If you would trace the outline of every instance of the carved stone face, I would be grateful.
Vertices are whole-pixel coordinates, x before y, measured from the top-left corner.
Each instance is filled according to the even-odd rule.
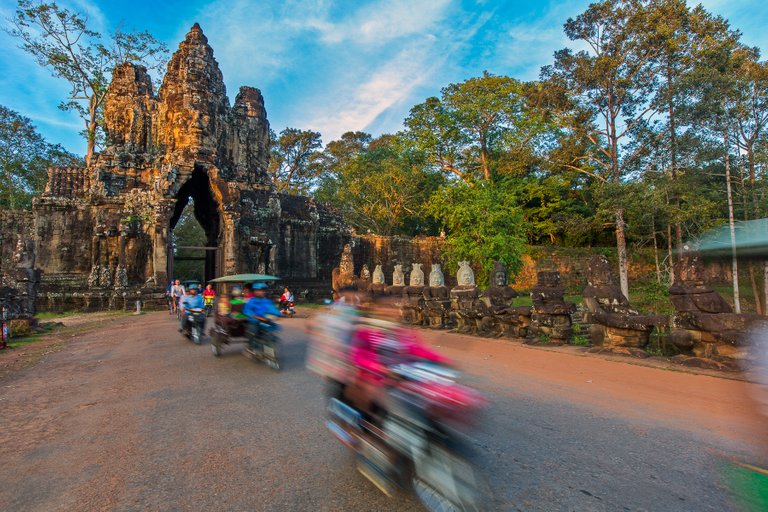
[[[704,266],[700,258],[696,253],[683,253],[683,254],[676,264],[677,276],[684,283],[694,285],[701,285],[704,281]]]
[[[469,261],[460,261],[459,264],[459,269],[457,273],[457,281],[460,286],[474,286],[475,284],[474,274],[472,270],[469,265]]]
[[[429,287],[440,287],[445,285],[444,276],[442,272],[440,264],[433,264],[429,276]]]
[[[349,244],[346,244],[343,250],[339,267],[341,275],[348,276],[352,276],[354,271],[354,263],[353,263],[351,247]]]
[[[419,263],[412,263],[412,270],[410,274],[410,286],[424,286],[424,274],[421,268],[423,264]]]
[[[589,259],[587,280],[590,286],[606,286],[614,284],[613,273],[609,262],[605,256],[601,255],[596,255]]]
[[[375,268],[373,274],[373,284],[385,284],[385,277],[382,269],[382,265],[378,264]]]
[[[394,265],[393,280],[393,286],[405,286],[405,281],[404,274],[402,270],[402,265]]]

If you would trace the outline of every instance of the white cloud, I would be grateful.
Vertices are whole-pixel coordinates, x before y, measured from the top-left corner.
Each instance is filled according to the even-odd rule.
[[[444,74],[444,69],[455,53],[465,45],[491,17],[493,13],[483,13],[469,20],[469,25],[455,25],[452,32],[446,29],[442,38],[429,34],[410,40],[403,50],[384,63],[374,68],[367,74],[350,72],[340,81],[345,84],[337,93],[333,101],[316,102],[314,109],[307,115],[307,125],[321,132],[326,142],[336,139],[344,132],[358,130],[375,131],[396,131],[400,126],[405,114],[412,105],[422,99],[413,97],[422,86],[428,85],[439,88],[446,84],[436,84]]]
[[[317,104],[315,110],[308,113],[307,125],[321,132],[325,141],[337,139],[342,133],[352,130],[363,130],[377,118],[384,111],[408,97],[415,88],[424,82],[430,72],[429,59],[432,53],[424,46],[417,48],[412,47],[402,51],[387,63],[376,69],[361,81],[348,82],[347,86],[338,91],[333,100]]]

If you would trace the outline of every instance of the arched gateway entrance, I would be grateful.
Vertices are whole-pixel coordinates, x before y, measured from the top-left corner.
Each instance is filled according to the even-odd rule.
[[[191,250],[201,255],[192,258],[204,260],[204,281],[209,281],[221,275],[222,269],[221,253],[222,229],[220,206],[214,199],[209,179],[205,171],[199,166],[195,166],[191,176],[181,187],[178,191],[169,222],[169,231],[167,256],[168,262],[166,267],[169,278],[181,277],[174,272],[174,262],[179,250]],[[194,217],[203,229],[205,233],[205,245],[199,246],[184,246],[175,241],[173,231],[190,199],[194,206]]]
[[[34,204],[34,238],[38,248],[37,265],[43,272],[42,289],[58,300],[66,294],[76,297],[129,297],[131,293],[160,297],[168,283],[173,252],[172,232],[190,198],[194,203],[194,215],[206,234],[198,256],[204,259],[206,279],[231,273],[270,272],[298,285],[324,287],[350,234],[338,213],[306,197],[277,194],[269,174],[269,123],[260,90],[242,86],[230,104],[223,77],[202,29],[195,23],[172,57],[158,95],[145,68],[127,63],[115,69],[104,102],[104,121],[107,135],[106,146],[85,168],[51,169],[45,192]]]

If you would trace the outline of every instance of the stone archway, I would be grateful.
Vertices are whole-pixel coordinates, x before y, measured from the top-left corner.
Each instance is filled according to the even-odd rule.
[[[176,226],[183,211],[191,198],[194,205],[194,216],[206,234],[206,245],[209,249],[204,250],[205,257],[204,280],[209,281],[219,276],[222,272],[221,263],[221,248],[224,237],[221,206],[215,198],[210,180],[202,166],[196,165],[190,176],[179,189],[175,198],[175,203],[172,208],[168,226],[170,235]],[[167,252],[169,275],[172,267],[171,261],[175,254],[170,247]],[[168,240],[173,240],[171,235]]]

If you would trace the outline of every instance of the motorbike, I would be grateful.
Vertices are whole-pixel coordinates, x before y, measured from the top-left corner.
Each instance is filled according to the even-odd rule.
[[[204,306],[206,317],[208,317],[212,314],[214,306],[214,296],[204,296]]]
[[[205,310],[201,308],[189,308],[185,310],[185,318],[183,330],[183,334],[196,344],[200,344],[202,340],[206,318]]]
[[[247,357],[261,361],[274,370],[280,370],[279,355],[279,339],[276,333],[280,326],[271,321],[267,322],[258,321],[249,325],[248,332],[248,346],[243,353]]]
[[[477,511],[485,509],[484,505],[489,497],[488,488],[467,457],[468,444],[459,433],[471,425],[472,420],[486,401],[478,393],[458,383],[459,373],[439,364],[419,362],[396,365],[390,368],[394,378],[387,394],[387,406],[379,422],[338,397],[329,399],[327,427],[338,439],[356,454],[358,470],[385,494],[390,495],[397,489],[412,490],[428,511]]]
[[[281,300],[279,304],[279,309],[282,315],[286,317],[291,317],[295,316],[295,302],[292,300]]]

